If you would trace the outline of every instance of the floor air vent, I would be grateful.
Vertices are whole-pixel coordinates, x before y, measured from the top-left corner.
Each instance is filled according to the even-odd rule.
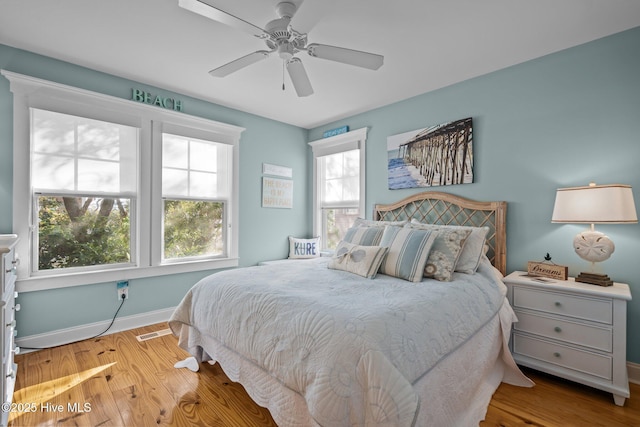
[[[150,333],[139,335],[136,337],[139,342],[141,342],[156,338],[162,336],[171,334],[171,330],[168,328],[163,330],[155,331]]]

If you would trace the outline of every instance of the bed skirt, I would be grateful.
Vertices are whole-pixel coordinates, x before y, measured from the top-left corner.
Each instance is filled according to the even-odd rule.
[[[534,385],[517,367],[508,349],[508,342],[512,323],[517,319],[506,299],[498,314],[465,343],[446,357],[412,385],[420,397],[419,406],[414,421],[413,426],[476,426],[484,419],[491,397],[502,381],[515,385],[529,387]],[[303,396],[285,386],[265,371],[212,338],[187,325],[175,323],[170,326],[179,338],[180,346],[191,353],[200,361],[217,361],[232,381],[242,384],[251,398],[259,405],[268,408],[274,420],[281,427],[321,426],[312,419]]]

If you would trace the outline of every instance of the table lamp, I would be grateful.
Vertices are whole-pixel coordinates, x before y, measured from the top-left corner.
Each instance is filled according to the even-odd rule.
[[[574,250],[581,258],[591,262],[591,272],[581,272],[575,279],[576,281],[604,286],[610,286],[614,283],[606,274],[595,274],[594,269],[595,263],[608,259],[614,251],[615,247],[611,239],[602,233],[595,230],[594,224],[615,224],[634,223],[638,222],[631,186],[622,184],[600,185],[591,182],[588,186],[557,189],[551,223],[565,223],[590,224],[590,229],[577,234],[573,241]]]

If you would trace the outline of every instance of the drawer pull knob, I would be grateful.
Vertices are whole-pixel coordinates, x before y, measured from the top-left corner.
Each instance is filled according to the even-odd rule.
[[[17,311],[20,311],[21,307],[21,305],[20,304],[16,304],[14,308],[16,312]]]
[[[6,324],[6,327],[14,327],[15,329],[16,324],[16,320],[15,320],[11,321],[12,322]]]
[[[557,327],[554,327],[554,331],[558,333],[562,332],[562,330],[559,326],[555,326]]]
[[[561,357],[561,354],[558,352],[554,352],[554,357],[559,358]]]

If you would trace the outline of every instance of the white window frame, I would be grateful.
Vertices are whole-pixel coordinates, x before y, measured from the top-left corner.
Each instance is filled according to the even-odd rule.
[[[314,141],[308,143],[312,149],[313,155],[313,232],[315,236],[321,236],[323,229],[323,216],[321,210],[321,190],[318,186],[322,185],[318,163],[320,157],[358,149],[360,152],[359,179],[360,177],[358,216],[363,218],[365,217],[366,171],[366,150],[365,150],[368,128],[364,127],[359,129],[334,136]],[[322,242],[323,249],[326,243]]]
[[[77,88],[2,70],[1,74],[10,81],[10,89],[13,94],[13,230],[20,238],[16,250],[22,259],[18,267],[18,281],[21,291],[32,291],[188,272],[233,267],[238,265],[239,215],[239,141],[244,128],[187,115],[187,114]],[[102,270],[71,273],[62,271],[56,275],[33,275],[31,269],[33,207],[30,180],[30,108],[39,108],[58,112],[125,124],[139,128],[139,190],[137,201],[138,226],[136,230],[137,256],[134,267],[106,268]],[[173,133],[177,130],[187,136],[228,144],[233,147],[233,156],[231,200],[227,207],[227,256],[223,258],[188,260],[177,262],[163,263],[161,259],[162,235],[161,161],[162,157],[161,142],[162,132],[166,130]]]

